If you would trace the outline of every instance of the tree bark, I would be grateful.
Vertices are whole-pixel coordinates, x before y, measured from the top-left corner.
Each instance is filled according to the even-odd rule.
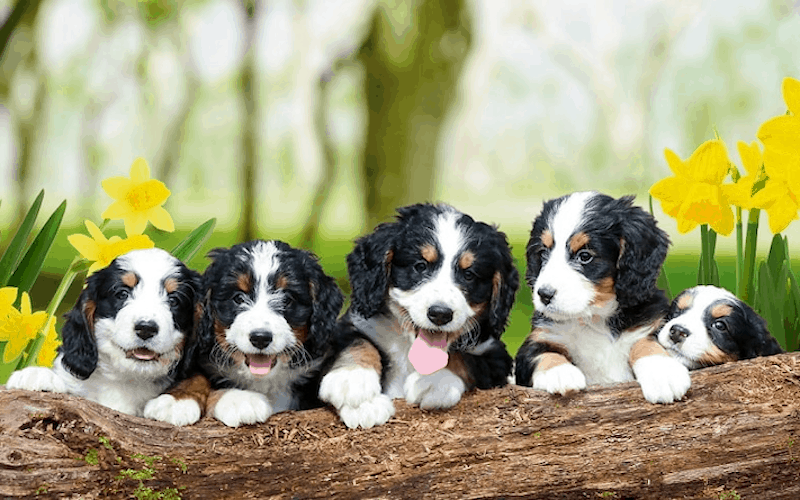
[[[387,424],[369,430],[348,430],[329,409],[277,414],[264,424],[231,429],[208,417],[186,429],[125,415],[70,395],[0,390],[0,497],[33,496],[40,498],[264,498],[581,498],[711,498],[715,499],[800,498],[800,352],[713,367],[692,373],[693,387],[686,400],[670,405],[648,405],[634,383],[590,390],[562,398],[518,386],[470,393],[450,411],[424,412],[396,401],[397,413]]]

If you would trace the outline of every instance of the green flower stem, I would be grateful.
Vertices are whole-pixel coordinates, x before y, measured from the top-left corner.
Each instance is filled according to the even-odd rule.
[[[737,295],[748,304],[752,306],[754,297],[754,279],[758,228],[759,224],[760,209],[754,208],[749,211],[745,242],[743,264],[743,272]]]
[[[701,224],[701,277],[702,285],[710,284],[711,280],[711,265],[710,246],[708,228],[707,224]]]
[[[743,250],[743,235],[742,212],[741,207],[736,207],[736,265],[735,269],[736,273],[736,290],[738,293],[741,289],[743,278],[744,259]]]

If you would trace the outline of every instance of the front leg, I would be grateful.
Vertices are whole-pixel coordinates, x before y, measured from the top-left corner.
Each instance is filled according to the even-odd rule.
[[[210,391],[210,384],[205,376],[198,374],[181,382],[165,393],[147,402],[143,413],[145,417],[169,423],[176,426],[190,425],[196,422],[202,417]]]
[[[459,402],[464,392],[475,385],[475,379],[469,371],[465,358],[462,353],[456,352],[449,355],[447,367],[427,375],[422,375],[415,371],[407,377],[404,386],[404,393],[406,401],[411,404],[418,404],[420,408],[425,410],[444,409],[452,407]]]
[[[546,334],[546,330],[540,327],[534,329],[520,348],[516,357],[515,375],[517,384],[530,387],[550,393],[564,395],[570,392],[584,390],[587,385],[585,376],[579,368],[572,364],[566,347],[556,342],[541,340]]]
[[[235,389],[223,389],[212,391],[208,398],[206,411],[229,427],[265,422],[274,412],[272,407],[266,395],[254,391]]]
[[[657,341],[655,337],[647,337],[636,342],[632,347],[629,359],[634,374],[641,387],[645,399],[651,403],[669,403],[680,400],[688,391],[691,385],[691,379],[687,368],[679,361],[671,357]]]
[[[68,393],[68,388],[66,383],[53,369],[42,367],[29,367],[24,369],[13,372],[6,383],[7,389],[18,389],[34,391],[42,391],[64,393]]]

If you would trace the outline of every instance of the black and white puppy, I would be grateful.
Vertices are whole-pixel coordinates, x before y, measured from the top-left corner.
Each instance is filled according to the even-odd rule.
[[[208,256],[213,260],[203,275],[205,295],[203,316],[198,329],[199,345],[197,361],[200,371],[210,383],[211,392],[206,401],[202,395],[203,383],[195,377],[186,381],[187,392],[194,394],[197,405],[230,427],[266,421],[273,413],[323,406],[318,397],[321,368],[332,355],[331,340],[337,318],[343,303],[343,296],[334,279],[324,273],[316,257],[309,252],[291,247],[284,242],[255,240],[224,249],[213,249]]]
[[[670,306],[665,294],[655,285],[670,242],[652,216],[633,204],[633,197],[614,198],[593,192],[578,192],[545,202],[542,211],[535,220],[527,249],[527,280],[532,289],[535,309],[531,333],[518,351],[515,371],[517,384],[560,394],[583,389],[588,385],[614,383],[637,380],[647,400],[654,403],[666,403],[682,398],[691,385],[688,370],[664,351],[655,337]]]
[[[110,265],[89,276],[74,308],[65,315],[66,321],[61,332],[63,342],[53,368],[31,367],[13,373],[6,384],[8,388],[58,392],[78,395],[125,413],[142,416],[146,404],[164,392],[182,377],[194,342],[193,335],[196,307],[200,297],[201,285],[200,275],[163,250],[155,249],[135,250],[116,258]]]
[[[337,339],[339,352],[331,370],[323,377],[319,397],[335,406],[346,426],[367,428],[384,423],[394,414],[393,398],[401,398],[424,409],[450,408],[457,403],[464,392],[474,387],[485,388],[504,386],[511,373],[512,360],[501,340],[520,280],[505,235],[492,226],[479,222],[447,205],[418,204],[398,209],[397,221],[380,224],[372,233],[357,240],[354,250],[347,257],[348,271],[352,288],[351,307],[341,321]]]
[[[667,351],[691,370],[721,364],[726,362],[776,354],[783,352],[779,344],[767,329],[766,321],[749,306],[727,290],[713,286],[698,286],[684,291],[673,300],[667,321],[658,336],[658,340]]]

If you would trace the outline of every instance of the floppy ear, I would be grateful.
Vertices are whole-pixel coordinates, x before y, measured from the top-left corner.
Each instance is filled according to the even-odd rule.
[[[201,304],[202,296],[202,278],[200,274],[193,270],[186,268],[183,280],[184,289],[189,296],[192,309],[192,322],[188,327],[188,331],[184,331],[185,337],[184,349],[182,357],[178,364],[171,371],[171,375],[179,380],[187,378],[195,369],[196,354],[199,348],[198,333],[199,322],[202,318],[203,308]]]
[[[207,255],[213,262],[207,267],[201,279],[201,286],[199,287],[198,306],[195,315],[197,323],[195,331],[196,337],[196,353],[206,355],[210,352],[214,345],[215,340],[214,321],[215,316],[211,302],[212,285],[221,278],[216,259],[226,254],[230,250],[223,248],[214,248]]]
[[[626,196],[610,202],[609,211],[617,216],[618,237],[620,238],[620,251],[617,263],[617,274],[615,282],[615,292],[621,308],[633,306],[651,297],[656,289],[656,282],[667,254],[670,242],[666,233],[658,227],[654,217],[640,208],[632,205],[634,196]]]
[[[493,277],[493,286],[490,304],[489,326],[492,334],[495,338],[500,338],[507,325],[509,315],[514,303],[516,292],[519,286],[519,273],[515,266],[512,254],[504,233],[494,230],[497,248],[501,250],[498,268]]]
[[[354,249],[347,257],[348,273],[352,290],[351,297],[351,305],[357,313],[366,318],[373,316],[383,308],[388,288],[395,235],[397,228],[397,223],[382,223],[372,233],[357,240]]]
[[[105,270],[102,270],[87,278],[86,287],[81,293],[75,306],[65,314],[66,321],[61,331],[62,341],[59,351],[62,355],[61,362],[68,372],[80,380],[86,380],[97,367],[98,355],[96,340],[94,333],[95,311],[98,298],[98,289]]]
[[[744,315],[747,325],[747,334],[749,342],[742,349],[743,358],[747,359],[760,356],[767,356],[777,354],[784,352],[778,342],[769,332],[767,322],[748,305],[741,301],[739,305],[744,311]]]
[[[313,358],[321,357],[329,347],[335,329],[338,316],[344,301],[343,295],[334,278],[325,274],[319,264],[313,259],[311,280],[309,284],[312,297],[312,312],[309,321],[309,330],[305,348]],[[300,363],[303,359],[294,359],[291,361]]]

